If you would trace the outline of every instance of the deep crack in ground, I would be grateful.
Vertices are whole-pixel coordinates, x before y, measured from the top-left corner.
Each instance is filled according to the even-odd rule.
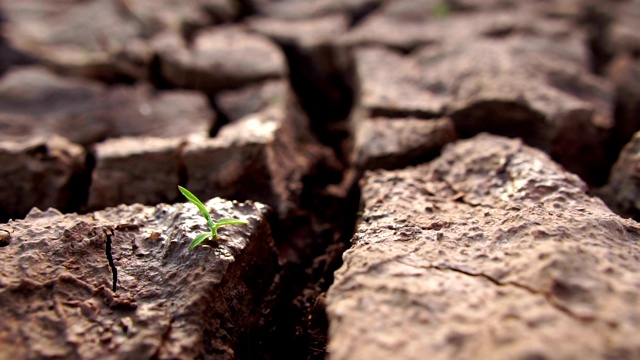
[[[112,249],[112,238],[114,235],[114,230],[110,229],[103,229],[103,234],[105,235],[106,239],[105,251],[107,260],[112,273],[112,291],[116,293],[117,287],[117,282],[118,276],[116,267],[113,260]]]
[[[284,262],[284,271],[279,276],[263,311],[265,315],[251,345],[259,349],[258,353],[263,357],[278,358],[291,355],[296,358],[324,358],[326,354],[327,319],[324,310],[324,294],[333,281],[333,273],[342,263],[341,255],[347,249],[355,227],[359,198],[357,179],[353,180],[353,187],[347,186],[348,196],[337,200],[326,193],[326,189],[345,179],[350,167],[347,148],[353,138],[347,125],[347,118],[354,105],[355,89],[353,68],[344,69],[345,73],[337,74],[341,96],[335,97],[324,96],[322,89],[315,87],[308,74],[311,62],[293,46],[281,44],[281,48],[287,57],[290,82],[308,116],[312,119],[311,127],[317,137],[336,154],[341,162],[342,169],[336,169],[329,166],[307,177],[304,184],[304,202],[301,207],[304,213],[298,220],[308,221],[303,226],[293,226],[278,219],[271,219],[274,236],[283,244],[295,242],[297,237],[307,237],[307,242],[313,247],[300,254],[300,261]],[[515,286],[533,294],[543,296],[554,307],[577,320],[588,321],[556,301],[551,294],[538,292],[524,285],[510,282],[503,283],[485,274],[468,272],[452,267],[437,265],[428,268],[454,271],[470,276],[481,277],[499,286]],[[113,277],[112,291],[116,290],[117,272],[111,253],[112,235],[104,231],[107,241],[105,251]],[[605,54],[601,44],[594,39],[590,39],[596,58],[597,71],[602,72]],[[391,112],[387,109],[373,109],[372,115],[413,115],[424,118],[434,117],[431,113],[411,112]],[[350,27],[365,21],[367,16],[378,8],[380,4],[361,9],[351,20]],[[240,21],[257,12],[246,1],[242,1],[242,8],[236,21]],[[171,88],[161,77],[158,69],[152,69],[151,80],[158,88]],[[219,128],[231,120],[222,117],[208,135],[214,136]],[[179,183],[186,183],[184,164],[180,163]],[[502,173],[511,159],[507,159],[497,171],[498,175]],[[89,172],[93,169],[93,156],[88,154]],[[325,181],[328,169],[332,172],[333,181]],[[85,173],[82,182],[90,184],[90,176]],[[209,99],[215,110],[219,110],[219,106],[213,100]],[[603,20],[599,18],[597,24],[601,29]],[[456,184],[448,184],[453,191]],[[127,5],[130,15],[135,15]],[[75,207],[80,208],[82,200]]]

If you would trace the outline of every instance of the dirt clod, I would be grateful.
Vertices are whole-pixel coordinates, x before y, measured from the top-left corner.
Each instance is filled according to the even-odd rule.
[[[366,174],[362,194],[364,215],[327,297],[330,330],[329,353],[332,359],[379,359],[396,358],[415,359],[482,358],[505,359],[538,356],[559,358],[584,357],[607,357],[614,351],[638,356],[640,352],[639,324],[633,320],[638,316],[639,255],[640,225],[615,215],[598,199],[586,196],[584,182],[550,160],[548,156],[515,140],[487,135],[480,135],[448,146],[440,157],[430,163],[397,171],[377,171]]]

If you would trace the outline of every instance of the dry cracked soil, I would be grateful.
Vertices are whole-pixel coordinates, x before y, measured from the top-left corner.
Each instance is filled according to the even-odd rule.
[[[640,1],[636,0],[278,0],[23,0],[0,2],[0,359],[640,359],[640,90]],[[247,225],[221,227],[218,239],[189,250],[190,241],[208,228],[197,208],[181,196],[179,184],[201,197],[213,219],[243,219]]]

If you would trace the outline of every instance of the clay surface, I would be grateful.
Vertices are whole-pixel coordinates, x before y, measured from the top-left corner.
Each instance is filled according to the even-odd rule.
[[[90,0],[86,1],[60,0],[48,1],[26,0],[19,3],[9,2],[3,4],[2,8],[6,21],[3,33],[17,49],[34,57],[41,59],[43,63],[60,72],[77,76],[83,76],[112,81],[123,77],[148,78],[147,68],[150,64],[151,56],[136,57],[133,48],[140,48],[139,41],[165,31],[190,33],[202,27],[233,20],[238,14],[239,4],[234,0],[163,1],[135,0],[120,1],[114,0]],[[139,66],[135,70],[132,66]]]
[[[85,151],[79,146],[57,136],[50,137],[35,137],[25,141],[14,141],[4,140],[0,141],[0,176],[4,185],[0,189],[0,219],[23,217],[33,206],[48,207],[54,207],[65,211],[74,206],[73,192],[78,185],[77,181],[85,166]]]
[[[637,132],[632,139],[623,149],[617,161],[612,168],[608,184],[598,192],[612,209],[623,216],[634,218],[636,221],[640,220],[640,132]]]
[[[389,1],[340,38],[340,43],[351,46],[379,45],[407,52],[423,46],[469,43],[480,39],[493,38],[502,38],[526,34],[558,39],[566,36],[577,29],[572,24],[559,16],[546,16],[545,11],[554,5],[551,1],[544,4],[527,2],[495,1],[470,2],[466,4],[458,1],[445,5],[439,0],[409,0],[405,1]]]
[[[2,139],[27,139],[34,136],[60,135],[77,144],[89,145],[111,137],[147,135],[161,137],[197,136],[205,137],[215,121],[215,114],[208,104],[206,97],[198,93],[184,90],[156,91],[147,84],[132,86],[125,85],[108,87],[98,82],[84,79],[64,77],[57,75],[42,67],[25,67],[10,71],[0,81],[0,123],[5,130],[0,135]]]
[[[526,358],[633,358],[640,355],[640,339],[638,330],[640,270],[638,263],[640,228],[636,222],[622,219],[613,213],[599,200],[586,195],[584,183],[554,163],[543,153],[523,145],[521,141],[486,135],[481,135],[447,147],[442,156],[427,165],[395,171],[375,171],[366,176],[363,189],[364,211],[351,248],[344,255],[344,265],[337,273],[327,297],[330,331],[329,353],[331,359],[419,359],[482,358],[503,359]]]
[[[613,215],[600,201],[585,194],[600,196],[619,216],[637,218],[637,138],[621,151],[640,128],[640,1],[627,0],[0,0],[0,222],[24,218],[33,206],[61,211],[32,211],[29,219],[0,224],[0,317],[0,358],[236,358],[240,359],[411,358],[457,359],[638,358],[637,223]],[[250,227],[222,229],[224,242],[188,252],[184,245],[203,228],[183,218],[185,205],[157,205],[185,201],[176,186],[182,184],[204,200],[219,196],[236,201],[258,201],[273,209],[267,217],[261,206],[215,200],[219,216],[240,216],[243,208],[256,216]],[[268,217],[276,242],[238,244],[235,239],[262,238]],[[123,282],[114,294],[110,277],[113,258]],[[108,252],[106,229],[114,227]],[[356,228],[352,249],[343,257]],[[327,349],[329,324],[333,335]],[[467,139],[442,150],[457,139]]]
[[[640,13],[640,4],[636,1],[627,1],[616,4],[608,9],[611,13],[613,19],[610,30],[606,35],[610,36],[608,47],[611,51],[616,52],[637,53],[640,49],[640,36],[636,30],[640,23],[639,17]]]
[[[306,1],[288,0],[275,2],[267,0],[249,0],[248,3],[250,3],[254,11],[259,14],[271,17],[285,19],[309,19],[333,13],[346,13],[353,17],[358,17],[364,15],[369,11],[379,5],[383,1],[379,0],[314,0]]]
[[[614,125],[611,106],[612,90],[608,84],[588,73],[583,66],[583,54],[573,51],[577,38],[567,38],[565,42],[532,37],[516,37],[506,40],[487,39],[465,44],[428,47],[417,51],[408,56],[380,47],[367,47],[356,50],[355,59],[360,88],[359,110],[356,116],[372,116],[433,118],[448,113],[453,119],[460,137],[468,137],[482,131],[523,138],[527,143],[543,149],[568,168],[589,180],[598,178],[606,161],[604,146],[608,139],[609,131]],[[397,70],[389,73],[389,67]]]
[[[619,144],[624,144],[630,140],[634,132],[640,129],[640,62],[623,51],[612,60],[607,70],[607,76],[611,81],[615,87],[615,108],[617,117],[614,132],[614,139],[617,145],[614,151],[619,149]]]
[[[160,70],[163,77],[171,84],[178,87],[197,89],[214,92],[227,88],[233,88],[268,79],[279,78],[286,74],[286,66],[283,54],[273,43],[259,35],[249,33],[238,26],[229,26],[216,27],[198,32],[195,36],[193,43],[189,45],[177,33],[167,33],[156,44],[157,52],[160,59]]]
[[[180,139],[168,139],[145,137],[110,139],[95,146],[95,161],[89,193],[88,206],[92,208],[102,208],[124,204],[153,204],[176,201],[178,194],[180,159],[180,150],[183,143]]]
[[[269,227],[265,219],[268,209],[262,204],[229,202],[216,198],[205,203],[214,218],[233,217],[247,220],[249,225],[220,228],[220,242],[189,250],[188,245],[195,236],[206,229],[205,222],[195,206],[190,203],[149,207],[140,205],[122,206],[84,215],[62,214],[54,210],[42,212],[35,208],[26,219],[2,224],[2,231],[10,234],[9,245],[0,248],[0,300],[5,306],[0,307],[0,358],[150,359],[231,359],[247,351],[239,345],[258,320],[258,309],[278,269]],[[113,278],[107,257],[112,257],[117,273],[116,292],[113,291]]]
[[[205,197],[215,195],[238,200],[254,199],[273,206],[283,219],[298,206],[302,188],[301,178],[322,160],[331,156],[318,145],[308,134],[300,118],[296,118],[295,111],[285,111],[286,105],[281,103],[277,106],[271,106],[260,112],[245,117],[223,127],[216,138],[191,142],[184,148],[183,159],[188,177],[187,187]]]
[[[408,118],[404,119],[374,118],[365,120],[356,124],[354,152],[356,165],[360,171],[376,169],[388,169],[401,168],[409,165],[423,162],[436,156],[444,145],[455,140],[457,136],[452,121],[448,118],[429,120]]]
[[[261,17],[249,19],[248,24],[251,29],[270,38],[284,49],[289,60],[291,79],[294,88],[300,96],[302,104],[307,111],[312,121],[321,122],[340,119],[346,116],[351,95],[351,86],[348,74],[350,67],[350,57],[348,53],[338,40],[347,30],[349,26],[349,16],[342,12],[338,12],[327,15],[305,19],[284,19]]]
[[[230,121],[238,120],[251,114],[258,113],[271,107],[278,104],[283,104],[287,102],[291,94],[291,90],[285,80],[269,80],[249,85],[236,89],[231,89],[222,91],[216,94],[215,99],[218,107],[222,114]]]

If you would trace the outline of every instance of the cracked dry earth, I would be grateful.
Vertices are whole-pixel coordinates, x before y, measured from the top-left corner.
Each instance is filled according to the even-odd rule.
[[[448,147],[439,158],[428,164],[393,172],[378,171],[367,174],[362,193],[364,212],[351,248],[344,255],[345,261],[328,293],[328,310],[331,321],[330,346],[332,358],[424,358],[490,358],[494,359],[547,358],[635,358],[638,354],[640,339],[636,330],[640,307],[637,298],[640,225],[632,220],[624,220],[611,212],[602,202],[585,194],[586,187],[578,177],[565,171],[540,152],[513,140],[487,135],[481,135]]]
[[[532,2],[521,0],[199,0],[177,1],[122,0],[26,0],[0,3],[0,234],[0,359],[640,359],[640,30],[639,0],[584,0]],[[197,209],[180,196],[177,185],[185,186],[203,200],[214,218],[230,217],[246,220],[249,225],[221,227],[219,240],[189,251],[188,244],[207,227]]]

